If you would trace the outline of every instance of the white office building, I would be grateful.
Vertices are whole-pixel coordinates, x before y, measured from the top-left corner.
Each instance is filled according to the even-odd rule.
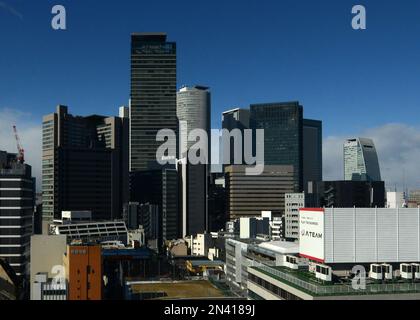
[[[420,262],[420,208],[411,209],[405,208],[326,208],[322,209],[300,209],[300,256],[325,264],[358,264],[381,263],[413,263]]]
[[[285,237],[288,239],[293,239],[297,240],[299,237],[299,209],[304,208],[305,206],[305,193],[290,193],[285,195]]]

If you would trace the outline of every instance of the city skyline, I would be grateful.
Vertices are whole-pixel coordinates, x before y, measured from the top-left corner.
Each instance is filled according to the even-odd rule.
[[[420,46],[417,41],[420,4],[393,4],[370,0],[357,4],[345,1],[271,0],[192,2],[125,0],[115,3],[93,0],[82,4],[73,0],[30,2],[22,0],[0,0],[0,249],[0,300],[136,301],[165,300],[190,301],[188,307],[165,306],[160,314],[197,318],[201,315],[255,316],[259,300],[420,300],[420,123],[417,111],[420,100],[418,85]],[[212,300],[207,307],[193,307],[194,300]]]
[[[388,4],[379,4],[374,1],[367,1],[368,29],[360,32],[351,29],[351,2],[311,4],[304,0],[292,5],[289,0],[279,4],[267,2],[265,7],[259,7],[256,2],[246,3],[238,10],[231,4],[203,6],[199,4],[195,7],[198,12],[205,13],[200,25],[205,26],[205,34],[198,42],[197,33],[186,29],[186,25],[175,23],[184,14],[168,2],[150,6],[150,10],[165,9],[155,22],[144,18],[140,24],[135,19],[117,28],[107,17],[111,10],[109,4],[101,4],[102,11],[95,11],[93,6],[86,8],[67,1],[62,2],[68,9],[68,30],[61,32],[52,30],[49,25],[51,8],[49,0],[39,4],[6,1],[22,18],[1,9],[1,30],[10,30],[14,32],[1,32],[5,58],[1,62],[0,88],[3,88],[0,100],[0,148],[12,152],[15,148],[12,136],[11,124],[16,123],[20,129],[23,142],[36,176],[40,178],[40,143],[42,115],[51,113],[58,104],[69,105],[77,115],[97,114],[116,115],[120,105],[127,105],[129,94],[130,34],[139,31],[163,31],[178,44],[179,67],[177,86],[202,84],[210,87],[213,93],[212,128],[221,127],[221,113],[235,107],[245,107],[251,104],[296,100],[303,104],[308,118],[322,120],[324,125],[324,179],[343,179],[341,147],[344,140],[353,136],[366,136],[374,140],[378,150],[382,172],[388,187],[413,188],[420,185],[420,180],[410,173],[416,168],[415,158],[420,154],[420,132],[417,115],[411,116],[420,98],[416,86],[415,76],[419,67],[415,61],[419,46],[411,40],[416,31],[415,19],[410,18],[418,5],[413,3],[401,5],[401,12],[389,22],[393,7]],[[29,67],[21,52],[22,44],[13,41],[14,37],[25,39],[38,63]],[[128,1],[114,15],[130,17],[139,5]],[[103,41],[104,34],[111,49],[95,60],[93,53]],[[41,48],[33,43],[35,37],[27,38],[25,31],[28,27],[47,44]],[[250,15],[256,9],[260,23],[254,28],[242,21]],[[275,20],[269,11],[288,12],[283,23]],[[297,25],[295,18],[304,16],[308,20],[304,25]],[[221,24],[215,27],[209,17],[219,16]],[[97,38],[92,36],[98,26],[105,29]],[[404,52],[402,58],[394,59],[397,53],[396,48]],[[113,63],[98,69],[107,59],[112,59]],[[405,141],[404,145],[394,136],[397,132]],[[402,105],[403,112],[395,112],[395,105]],[[169,13],[171,8],[180,16],[175,18]],[[21,64],[6,64],[13,58]],[[66,50],[75,47],[83,46],[84,50]],[[370,115],[359,116],[368,108]],[[235,18],[236,25],[229,22],[230,16]],[[43,92],[42,87],[48,87],[48,95]],[[381,52],[381,59],[377,59],[377,51]],[[325,44],[325,48],[321,48],[319,41]],[[381,35],[387,31],[387,38]]]

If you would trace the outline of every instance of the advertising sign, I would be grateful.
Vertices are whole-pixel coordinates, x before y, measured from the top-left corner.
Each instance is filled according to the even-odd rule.
[[[324,209],[300,209],[299,214],[300,235],[299,239],[300,253],[301,256],[315,261],[323,263],[325,259],[324,254]]]

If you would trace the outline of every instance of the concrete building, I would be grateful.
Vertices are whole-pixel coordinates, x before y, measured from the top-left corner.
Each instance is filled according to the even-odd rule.
[[[16,154],[11,154],[4,151],[0,151],[0,258],[6,261],[13,269],[17,276],[24,278],[29,275],[30,240],[33,230],[33,216],[35,208],[35,179],[32,177],[31,166],[17,161]]]
[[[371,139],[363,138],[356,138],[354,139],[348,139],[344,144],[344,173],[345,175],[344,180],[349,181],[381,181],[380,169],[377,152],[374,143]]]
[[[299,239],[299,209],[300,209],[305,207],[305,193],[292,193],[285,195],[285,239],[291,239],[295,240]]]
[[[68,285],[68,300],[101,300],[102,298],[103,287],[102,272],[102,261],[101,246],[96,245],[94,246],[68,246],[67,251],[63,259],[63,263],[66,271],[66,277]]]
[[[43,286],[51,283],[50,279],[56,276],[60,276],[60,266],[62,266],[63,260],[63,256],[66,251],[67,243],[67,237],[64,235],[35,235],[31,237],[31,243],[30,250],[31,254],[30,281],[30,300],[42,300],[42,296]],[[38,274],[45,274],[45,277],[37,277]],[[34,285],[36,282],[40,283],[35,288]]]
[[[248,292],[248,299],[253,300],[330,300],[334,301],[339,300],[420,300],[420,288],[419,283],[393,281],[395,282],[381,283],[369,281],[365,289],[356,289],[352,284],[352,280],[347,277],[337,277],[334,282],[327,283],[317,278],[315,273],[303,268],[296,270],[289,267],[281,266],[254,266],[248,268],[248,280],[247,286]],[[322,270],[319,265],[317,269]]]
[[[46,301],[67,300],[68,289],[66,281],[59,282],[54,279],[48,277],[48,273],[39,273],[35,274],[34,280],[31,289],[32,295],[31,300],[41,300]]]
[[[285,238],[285,229],[284,225],[285,223],[283,218],[281,217],[273,217],[271,222],[270,224],[270,228],[271,232],[270,233],[272,242],[273,241],[279,241]]]
[[[180,142],[183,147],[184,141],[186,149],[180,157],[182,160],[178,161],[178,170],[180,173],[180,181],[182,185],[180,199],[183,199],[180,203],[183,220],[182,224],[183,228],[182,236],[190,235],[203,232],[208,230],[208,194],[209,166],[211,153],[210,128],[211,106],[209,87],[199,86],[181,88],[177,94],[177,116],[180,122]],[[207,135],[207,143],[206,150],[200,150],[200,157],[203,157],[203,162],[198,164],[194,164],[187,160],[187,155],[191,153],[196,155],[198,151],[194,147],[196,141],[188,141],[189,135],[196,129],[203,130]]]
[[[278,217],[284,215],[285,194],[294,192],[294,175],[292,166],[277,166],[265,165],[264,171],[261,175],[255,176],[246,175],[245,170],[246,166],[235,166],[226,167],[226,190],[228,198],[228,206],[229,220],[233,220],[242,217],[251,217],[260,216],[262,211],[272,211],[274,217]]]
[[[322,121],[306,119],[303,119],[303,181],[304,191],[307,192],[308,184],[309,181],[323,181],[323,163],[322,140]]]
[[[184,87],[179,90],[177,94],[177,117],[180,122],[184,122],[185,126],[180,124],[180,135],[187,143],[187,149],[189,150],[195,143],[195,141],[188,141],[188,137],[192,130],[199,129],[206,131],[209,138],[210,136],[211,98],[209,88],[202,86],[194,86],[192,87]],[[208,146],[208,159],[210,159],[210,143]]]
[[[386,207],[395,209],[396,208],[401,208],[406,207],[408,206],[404,192],[387,192],[386,195]]]
[[[74,116],[68,113],[68,108],[64,106],[58,106],[56,112],[43,117],[43,164],[42,175],[43,201],[42,208],[44,218],[48,220],[59,219],[62,211],[92,210],[94,220],[103,219],[113,219],[121,217],[123,205],[127,200],[128,188],[128,119],[124,118],[93,115],[88,117]]]
[[[195,237],[191,237],[190,244],[191,255],[196,256],[207,257],[209,252],[209,249],[213,246],[213,242],[212,235],[209,233],[205,233],[201,234],[197,234]]]
[[[288,255],[296,255],[299,251],[299,247],[297,243],[277,241],[264,242],[253,240],[244,240],[226,239],[226,279],[230,288],[240,296],[247,297],[248,275],[249,267],[266,265],[269,266],[280,266],[284,265],[284,258]]]
[[[133,33],[131,37],[131,78],[130,109],[130,171],[148,170],[149,162],[156,161],[156,151],[161,143],[155,140],[160,129],[170,129],[177,133],[178,123],[177,119],[176,88],[177,74],[176,61],[176,42],[167,42],[165,33]]]

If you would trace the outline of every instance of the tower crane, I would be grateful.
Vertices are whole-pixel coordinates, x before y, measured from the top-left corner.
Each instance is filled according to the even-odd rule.
[[[16,158],[18,163],[19,163],[23,164],[25,160],[24,155],[24,150],[21,145],[20,139],[17,130],[17,128],[14,124],[13,129],[13,131],[15,136],[16,144],[17,144],[18,154]]]

